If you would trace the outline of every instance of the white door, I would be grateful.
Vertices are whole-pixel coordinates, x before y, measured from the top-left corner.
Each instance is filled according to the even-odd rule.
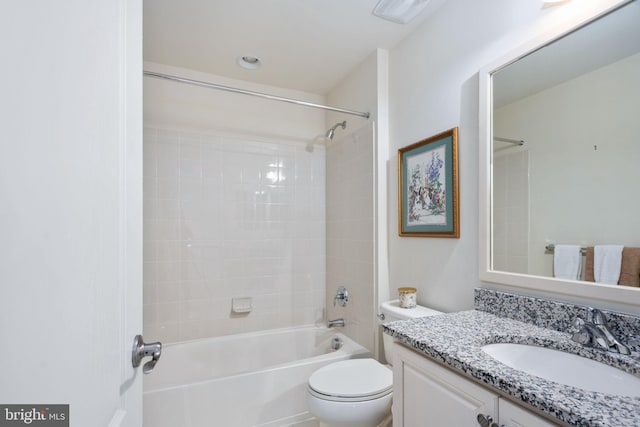
[[[27,405],[70,404],[70,426],[141,426],[141,371],[131,367],[131,348],[134,336],[142,331],[142,288],[142,0],[11,0],[3,2],[0,17],[0,124],[0,405],[16,404]]]

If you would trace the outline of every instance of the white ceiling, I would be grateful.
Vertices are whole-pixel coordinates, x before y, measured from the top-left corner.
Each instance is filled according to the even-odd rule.
[[[403,25],[380,19],[371,13],[379,0],[144,0],[144,60],[185,68],[237,79],[319,94],[326,94],[377,48],[391,48],[425,21],[446,0],[431,0],[422,14],[408,24]],[[244,55],[252,55],[260,58],[263,63],[258,70],[246,70],[237,65],[236,59]]]

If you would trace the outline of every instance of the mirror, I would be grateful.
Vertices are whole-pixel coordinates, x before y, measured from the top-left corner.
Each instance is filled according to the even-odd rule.
[[[572,295],[591,297],[635,305],[640,303],[640,288],[604,285],[584,281],[584,268],[576,281],[554,278],[553,245],[570,244],[585,247],[608,244],[640,247],[639,211],[640,153],[640,4],[636,0],[585,23],[533,46],[525,47],[481,71],[481,220],[481,279],[506,284]]]

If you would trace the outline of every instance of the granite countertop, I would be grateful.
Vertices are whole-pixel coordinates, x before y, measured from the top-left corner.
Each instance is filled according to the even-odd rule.
[[[470,376],[485,384],[570,425],[585,427],[640,426],[640,397],[626,397],[593,392],[552,382],[511,368],[501,363],[482,351],[483,345],[501,342],[528,344],[552,348],[584,356],[601,361],[640,377],[640,354],[635,352],[628,356],[586,348],[570,340],[569,334],[498,316],[481,311],[472,310],[404,321],[391,322],[383,325],[384,332],[412,348],[425,354],[459,372]]]

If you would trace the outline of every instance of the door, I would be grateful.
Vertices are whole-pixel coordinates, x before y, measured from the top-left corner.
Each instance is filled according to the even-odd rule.
[[[25,412],[38,405],[70,405],[64,417],[71,426],[141,426],[141,371],[131,367],[131,350],[134,336],[142,330],[142,67],[141,58],[142,0],[73,0],[53,1],[17,0],[4,2],[0,20],[0,49],[3,59],[0,83],[0,113],[2,128],[0,159],[0,315],[0,405],[22,405]],[[0,418],[11,416],[2,409]]]

